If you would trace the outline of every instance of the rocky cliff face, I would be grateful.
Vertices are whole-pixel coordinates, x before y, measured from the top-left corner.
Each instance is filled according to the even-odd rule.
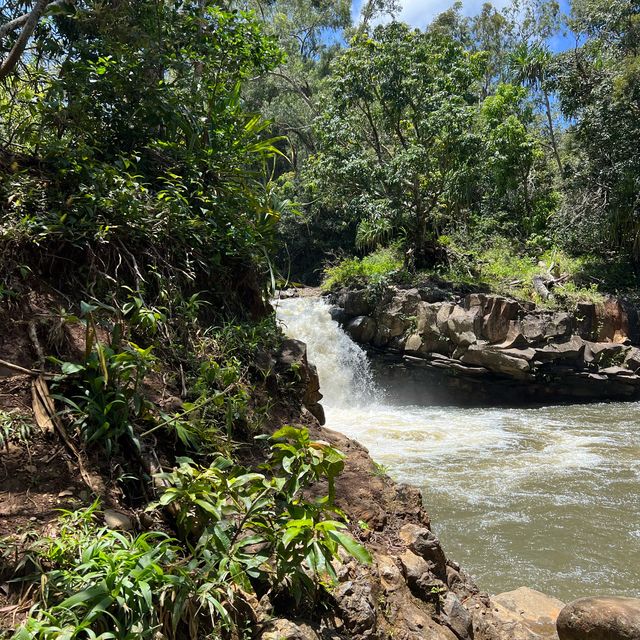
[[[368,290],[346,291],[333,296],[337,317],[354,340],[369,347],[373,354],[380,354],[384,361],[385,386],[394,394],[413,401],[426,389],[433,395],[429,400],[449,400],[452,393],[470,403],[503,402],[507,403],[573,400],[631,399],[640,397],[640,356],[637,311],[614,298],[600,304],[582,303],[572,312],[553,312],[537,308],[533,305],[493,295],[473,293],[462,299],[447,299],[442,291],[390,288],[377,295]]]

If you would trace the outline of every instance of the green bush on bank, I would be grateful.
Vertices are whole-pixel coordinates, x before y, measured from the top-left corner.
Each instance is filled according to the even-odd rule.
[[[403,260],[397,247],[393,246],[385,248],[381,248],[362,258],[355,257],[344,259],[337,264],[325,268],[322,288],[327,291],[346,286],[373,284],[378,284],[401,270],[403,266]]]
[[[455,282],[482,286],[502,295],[533,301],[544,306],[572,306],[581,301],[598,302],[603,301],[603,295],[599,289],[599,284],[593,277],[595,258],[591,256],[573,257],[561,248],[552,247],[541,253],[534,253],[505,238],[498,238],[488,247],[483,247],[463,253],[451,246],[449,265],[440,271],[440,275]],[[533,279],[537,276],[559,281],[552,285],[553,298],[542,300],[533,288]]]
[[[147,511],[167,510],[175,520],[176,538],[154,531],[134,535],[97,526],[98,502],[83,511],[63,513],[58,536],[37,541],[30,552],[37,572],[31,579],[40,584],[40,592],[28,619],[15,634],[14,640],[68,638],[128,639],[221,637],[221,632],[235,630],[241,635],[249,621],[239,613],[247,598],[266,592],[288,590],[298,604],[305,595],[312,598],[320,585],[335,582],[336,574],[332,562],[338,559],[339,547],[365,564],[372,560],[368,552],[347,533],[345,523],[334,520],[335,478],[343,469],[344,455],[326,443],[311,440],[306,429],[285,426],[270,437],[270,453],[261,473],[252,472],[219,455],[206,467],[186,458],[178,459],[174,471],[157,475],[165,487],[158,501],[148,506]],[[305,489],[317,481],[326,481],[326,495],[314,499],[304,496]]]
[[[581,302],[602,302],[606,293],[626,290],[635,285],[635,275],[628,270],[620,269],[622,262],[593,255],[573,256],[561,248],[553,246],[541,252],[536,252],[506,238],[498,237],[488,245],[474,246],[468,242],[458,244],[453,238],[443,237],[441,243],[448,257],[447,263],[436,270],[422,271],[411,274],[404,268],[402,256],[397,246],[381,248],[362,258],[354,257],[346,258],[324,270],[323,290],[329,291],[341,288],[373,285],[401,280],[404,284],[413,280],[417,282],[436,275],[456,286],[463,285],[485,289],[498,294],[530,301],[549,308],[572,307]],[[533,287],[533,278],[543,276],[550,281],[553,296],[546,300],[541,299]]]

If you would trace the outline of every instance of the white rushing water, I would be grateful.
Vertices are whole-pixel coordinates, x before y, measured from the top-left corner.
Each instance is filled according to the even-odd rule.
[[[317,297],[279,301],[278,316],[287,335],[307,342],[309,358],[318,368],[328,426],[362,442],[377,462],[386,466],[392,478],[421,487],[436,532],[440,535],[445,551],[476,576],[481,588],[495,593],[525,584],[565,599],[596,593],[613,593],[640,597],[640,403],[617,403],[512,409],[411,406],[393,406],[384,401],[383,391],[375,389],[365,353],[353,343],[330,317],[328,305]]]

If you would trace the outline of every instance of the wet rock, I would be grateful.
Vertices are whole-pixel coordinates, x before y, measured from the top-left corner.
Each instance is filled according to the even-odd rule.
[[[343,292],[339,297],[338,302],[339,306],[343,308],[344,312],[347,317],[364,316],[370,315],[373,310],[374,305],[370,297],[369,292],[365,289],[350,291]]]
[[[579,599],[570,603],[562,609],[557,620],[557,630],[560,640],[638,640],[640,636],[640,599],[606,596],[604,597],[591,597]]]
[[[370,342],[374,338],[376,331],[376,323],[373,318],[366,316],[357,316],[349,321],[346,326],[346,331],[354,341],[365,344]]]
[[[300,340],[290,339],[285,339],[282,343],[282,345],[277,357],[278,362],[283,368],[290,367],[301,362],[306,361],[306,344]]]
[[[277,368],[283,371],[294,369],[298,377],[298,383],[302,396],[302,402],[305,407],[323,425],[325,420],[323,407],[318,403],[323,395],[319,392],[320,384],[316,367],[307,361],[307,348],[304,342],[292,339],[288,339],[283,341],[280,351],[277,356]]]
[[[342,325],[349,317],[341,307],[332,307],[329,309],[329,313],[333,321],[334,321]]]
[[[103,514],[105,523],[108,528],[118,530],[133,530],[133,522],[126,514],[110,509],[106,509]]]

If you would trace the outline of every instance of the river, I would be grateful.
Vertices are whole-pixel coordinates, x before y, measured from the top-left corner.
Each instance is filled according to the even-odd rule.
[[[495,594],[526,585],[567,601],[580,596],[607,593],[640,597],[640,403],[606,403],[513,409],[412,406],[394,406],[384,401],[384,389],[376,389],[364,352],[353,343],[330,317],[328,305],[318,298],[300,298],[279,301],[277,313],[286,334],[307,343],[309,358],[318,368],[328,426],[360,441],[395,480],[421,487],[425,504],[447,555],[457,561],[475,577],[480,588]]]

